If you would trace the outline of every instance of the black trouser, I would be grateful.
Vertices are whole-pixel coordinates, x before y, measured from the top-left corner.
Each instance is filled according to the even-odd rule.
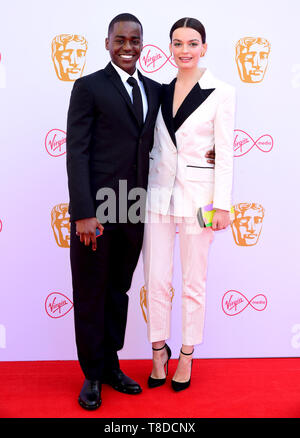
[[[76,225],[72,222],[71,227],[70,252],[73,289],[75,328],[76,342],[79,362],[85,377],[91,380],[101,380],[113,369],[119,369],[117,351],[123,347],[126,327],[128,304],[128,297],[127,292],[130,288],[133,274],[139,258],[143,240],[143,224],[104,224],[104,230],[103,235],[97,238],[97,250],[93,251],[90,244],[87,248],[76,234]]]

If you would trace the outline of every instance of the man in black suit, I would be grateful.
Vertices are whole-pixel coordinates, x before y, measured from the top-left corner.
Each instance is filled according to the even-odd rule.
[[[114,18],[110,24],[105,44],[112,61],[103,69],[79,79],[74,83],[69,106],[67,128],[67,165],[70,202],[69,207],[71,226],[70,253],[72,276],[76,341],[79,362],[85,376],[85,381],[79,396],[79,404],[86,409],[97,409],[101,403],[101,383],[107,383],[120,392],[135,394],[142,392],[140,385],[128,377],[120,370],[117,352],[123,347],[127,315],[128,301],[127,292],[130,288],[133,274],[137,264],[143,241],[143,220],[136,223],[124,220],[124,210],[120,221],[118,205],[131,205],[126,199],[130,190],[139,187],[146,190],[149,164],[149,152],[152,147],[154,126],[159,106],[161,85],[136,71],[136,64],[142,49],[142,25],[136,17],[130,14],[121,14]],[[116,196],[117,220],[110,220],[103,226],[97,218],[97,209],[101,203],[96,197],[98,189],[111,188]],[[126,190],[119,196],[119,184],[121,180],[126,181]],[[96,239],[96,229],[104,233]]]

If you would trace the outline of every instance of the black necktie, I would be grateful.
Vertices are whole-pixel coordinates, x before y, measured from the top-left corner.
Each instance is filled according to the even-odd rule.
[[[142,125],[144,121],[143,118],[143,106],[141,92],[138,84],[135,78],[131,77],[127,79],[127,81],[132,88],[133,101],[133,105],[135,109],[136,115],[138,119],[140,125]]]

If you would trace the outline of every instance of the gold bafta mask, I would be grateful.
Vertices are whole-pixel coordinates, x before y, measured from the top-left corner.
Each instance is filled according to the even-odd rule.
[[[261,232],[265,209],[260,204],[254,203],[240,203],[235,205],[234,204],[235,218],[231,224],[234,239],[236,244],[240,246],[253,246],[257,244]]]
[[[262,81],[264,77],[267,67],[268,63],[268,59],[270,51],[270,44],[268,40],[261,38],[246,37],[239,40],[236,45],[236,61],[239,74],[240,78],[243,82],[252,83],[258,83]]]
[[[145,287],[146,286],[143,286],[140,291],[140,304],[143,316],[146,323],[147,323],[147,291]],[[172,287],[170,291],[171,301],[171,302],[173,301],[174,293],[174,288]]]
[[[53,207],[51,214],[51,224],[56,242],[59,247],[66,248],[70,248],[70,225],[68,211],[68,203],[62,203]]]
[[[56,36],[52,41],[52,58],[57,76],[61,81],[74,81],[82,76],[86,60],[86,54],[88,45],[85,37],[78,35],[61,34]]]

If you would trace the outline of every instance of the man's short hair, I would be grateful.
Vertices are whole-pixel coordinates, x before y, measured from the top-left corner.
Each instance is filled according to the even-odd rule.
[[[122,13],[113,18],[110,23],[108,29],[108,36],[109,36],[113,29],[114,24],[116,23],[123,22],[125,21],[138,23],[141,27],[142,35],[143,33],[143,28],[141,23],[136,16],[133,15],[129,13]]]

